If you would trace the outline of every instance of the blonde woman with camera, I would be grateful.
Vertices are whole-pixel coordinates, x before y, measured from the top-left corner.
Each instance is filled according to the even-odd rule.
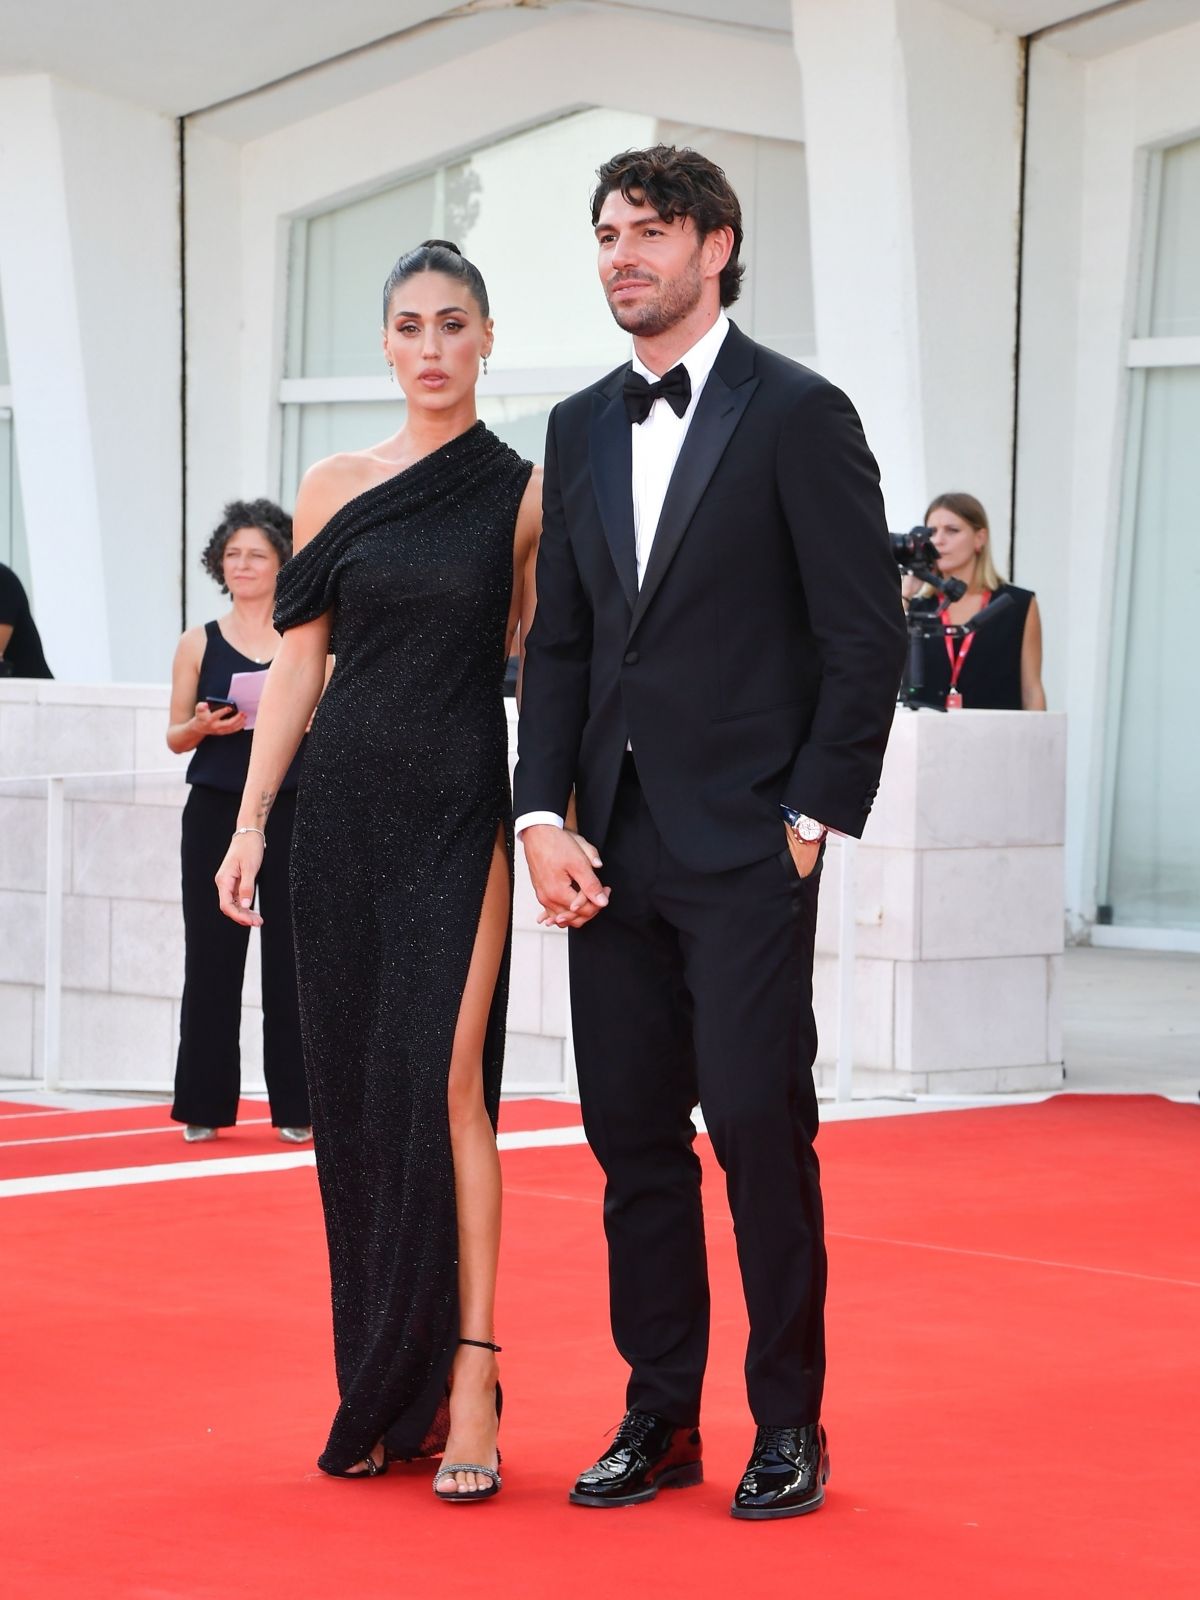
[[[938,555],[937,568],[941,578],[957,578],[967,586],[960,599],[941,605],[939,614],[943,622],[961,626],[1001,595],[1010,602],[979,631],[955,640],[936,635],[923,640],[924,695],[930,700],[954,708],[1026,710],[1046,710],[1046,699],[1042,681],[1042,635],[1040,613],[1034,592],[1003,580],[994,563],[986,511],[978,499],[962,491],[939,494],[928,507],[923,519]],[[932,592],[916,578],[905,578],[903,589],[906,600]]]

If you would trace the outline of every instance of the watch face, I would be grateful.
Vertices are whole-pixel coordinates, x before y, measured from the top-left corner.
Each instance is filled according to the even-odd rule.
[[[824,827],[820,823],[809,817],[801,816],[795,824],[795,831],[799,838],[806,842],[815,842],[821,839],[825,831]]]

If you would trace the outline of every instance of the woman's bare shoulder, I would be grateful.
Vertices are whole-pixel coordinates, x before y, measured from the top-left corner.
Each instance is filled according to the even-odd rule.
[[[194,661],[198,663],[202,658],[207,640],[205,624],[197,624],[184,630],[179,640],[176,653],[177,661]]]
[[[307,468],[297,493],[293,518],[293,550],[297,551],[310,541],[344,506],[379,480],[379,457],[372,451],[339,452],[319,461]]]

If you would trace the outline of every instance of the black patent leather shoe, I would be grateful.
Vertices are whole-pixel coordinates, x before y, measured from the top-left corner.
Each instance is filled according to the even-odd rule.
[[[830,1470],[825,1431],[818,1422],[796,1428],[778,1427],[759,1427],[751,1457],[734,1497],[730,1512],[734,1518],[759,1520],[803,1515],[816,1510],[823,1504]]]
[[[660,1489],[689,1487],[703,1482],[701,1437],[698,1429],[682,1428],[655,1414],[633,1410],[627,1412],[613,1439],[611,1448],[598,1462],[579,1477],[568,1498],[574,1504],[603,1507],[629,1506],[654,1499]]]

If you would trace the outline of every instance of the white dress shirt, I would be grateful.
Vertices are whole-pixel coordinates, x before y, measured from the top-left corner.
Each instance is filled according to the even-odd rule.
[[[678,416],[666,400],[656,399],[645,422],[632,425],[632,486],[638,586],[642,584],[672,474],[704,387],[730,326],[723,310],[711,328],[681,359],[691,381],[691,399],[683,417]],[[652,383],[660,377],[645,366],[634,352],[631,369]]]
[[[713,325],[679,361],[687,369],[691,384],[691,399],[683,417],[677,416],[667,401],[658,397],[644,423],[629,423],[632,434],[632,490],[638,585],[642,584],[671,477],[702,392],[730,326],[722,309]],[[564,818],[551,812],[527,812],[516,819],[515,832],[518,836],[524,828],[543,823],[563,828]],[[660,377],[639,360],[635,350],[632,356],[632,370],[653,383]]]

